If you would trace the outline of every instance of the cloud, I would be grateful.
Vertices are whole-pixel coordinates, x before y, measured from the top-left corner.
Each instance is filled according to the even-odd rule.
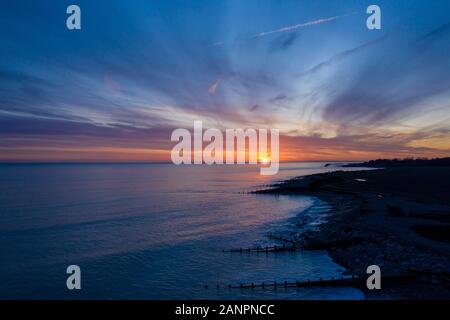
[[[318,71],[333,64],[346,58],[366,48],[374,45],[383,41],[388,37],[384,36],[364,43],[363,44],[347,50],[342,51],[328,59],[323,61],[300,74],[300,76],[304,76],[309,75]]]
[[[269,102],[273,103],[274,104],[280,104],[286,101],[290,100],[288,96],[285,94],[281,93],[270,99],[269,98]]]
[[[218,87],[222,80],[223,79],[219,77],[216,81],[209,86],[208,91],[210,94],[214,94],[216,91]]]
[[[273,40],[269,47],[269,50],[273,52],[278,51],[282,51],[287,49],[293,46],[299,37],[299,34],[295,32],[291,32],[293,33],[284,34],[280,35],[280,36]]]
[[[208,125],[261,127],[278,125],[280,129],[315,138],[318,145],[332,143],[362,150],[380,140],[373,152],[378,152],[386,143],[386,150],[392,151],[406,141],[392,147],[378,136],[372,140],[363,140],[381,127],[395,128],[400,132],[425,127],[419,118],[427,114],[427,124],[438,130],[450,123],[444,112],[430,111],[428,105],[448,110],[450,94],[445,94],[450,87],[448,25],[441,22],[446,16],[423,17],[423,24],[411,26],[413,22],[396,15],[394,24],[406,27],[370,32],[366,30],[363,16],[359,19],[343,18],[357,13],[317,19],[317,9],[305,10],[306,22],[287,26],[286,20],[303,6],[295,2],[279,7],[276,2],[260,6],[255,13],[255,2],[224,3],[218,2],[201,9],[184,4],[170,5],[143,1],[129,6],[115,0],[114,11],[92,2],[89,11],[100,13],[82,33],[59,32],[60,18],[52,14],[43,22],[26,19],[34,10],[7,9],[12,5],[1,6],[0,17],[15,27],[0,30],[4,50],[0,50],[0,139],[8,136],[13,147],[15,137],[41,138],[51,145],[52,139],[88,143],[90,138],[102,144],[129,143],[146,140],[151,144],[167,140],[168,135],[155,135],[151,130],[156,127],[190,126],[193,119],[203,119]],[[251,40],[245,30],[255,30],[255,25],[265,25],[267,16],[282,28],[254,35],[253,39],[265,39],[269,41]],[[438,135],[424,140],[419,137],[413,145],[421,145],[446,136]],[[339,19],[339,28],[319,28]],[[333,154],[331,145],[321,149],[324,155]],[[209,46],[203,45],[216,38],[225,40]],[[353,43],[347,50],[338,49],[344,43]],[[407,43],[416,33],[422,36],[412,43]],[[338,7],[351,12],[353,4]],[[389,37],[371,40],[389,31]],[[253,19],[245,19],[249,13],[254,13]],[[34,25],[42,27],[38,30],[29,27]],[[447,4],[432,5],[449,8]],[[18,19],[26,22],[16,25]],[[344,151],[337,145],[335,150]],[[77,140],[81,134],[85,139]]]
[[[253,105],[250,109],[251,112],[253,112],[261,108],[261,106],[257,104]]]
[[[450,60],[445,52],[450,51],[450,42],[446,41],[439,42],[432,36],[425,47],[423,43],[413,42],[405,46],[385,51],[367,61],[353,72],[349,80],[341,83],[336,83],[334,92],[328,96],[329,101],[323,112],[323,118],[327,121],[339,124],[343,127],[350,126],[367,128],[391,125],[400,120],[412,115],[419,115],[427,112],[427,106],[432,99],[450,92],[450,74],[446,71],[450,69]]]
[[[210,47],[223,46],[224,42],[222,41],[217,41],[219,42],[212,43],[210,46]]]
[[[408,134],[378,131],[378,133],[366,134],[341,135],[333,138],[323,138],[316,136],[286,136],[282,135],[280,138],[281,153],[283,156],[283,161],[296,160],[308,161],[313,160],[320,160],[324,161],[331,160],[364,160],[378,158],[392,158],[396,157],[401,158],[421,155],[425,157],[437,157],[450,156],[450,151],[448,143],[443,145],[441,140],[432,141],[433,138],[440,134],[438,131],[429,131],[415,132]],[[430,143],[430,141],[438,144],[437,146]]]

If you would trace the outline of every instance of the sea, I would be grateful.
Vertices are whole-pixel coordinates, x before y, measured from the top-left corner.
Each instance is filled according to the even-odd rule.
[[[283,245],[267,236],[272,233],[289,237],[296,233],[320,227],[332,212],[330,205],[311,196],[259,195],[248,193],[289,178],[336,170],[355,170],[351,168],[341,168],[339,162],[327,166],[322,162],[300,162],[296,163],[282,163],[279,173],[274,176],[261,176],[258,167],[247,165],[186,165],[131,163],[112,164],[104,163],[53,163],[0,164],[0,299],[365,299],[362,292],[352,287],[286,288],[282,286],[259,288],[233,288],[242,284],[314,280],[348,275],[344,268],[334,263],[325,251],[267,252],[227,252],[231,249]],[[69,290],[66,285],[69,265],[79,265],[81,289]]]

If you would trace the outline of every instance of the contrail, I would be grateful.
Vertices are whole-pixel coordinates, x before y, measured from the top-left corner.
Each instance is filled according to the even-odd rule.
[[[339,19],[345,17],[357,14],[359,12],[353,12],[348,14],[319,19],[294,25],[289,26],[281,28],[276,30],[264,32],[259,33],[253,36],[252,38],[262,37],[273,34],[278,33],[287,32],[291,31],[310,26],[317,25],[325,23]]]
[[[353,15],[360,13],[356,11],[347,14],[341,15],[325,18],[323,18],[311,21],[285,27],[275,30],[264,32],[259,33],[252,36],[249,38],[252,39],[262,37],[277,33],[288,32],[302,28],[322,24]],[[219,41],[208,46],[212,47],[219,46],[223,46],[225,42]]]

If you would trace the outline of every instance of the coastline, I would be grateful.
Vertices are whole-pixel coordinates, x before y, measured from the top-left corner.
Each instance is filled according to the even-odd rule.
[[[333,208],[327,221],[321,225],[318,231],[308,231],[297,236],[298,241],[307,244],[310,248],[325,249],[335,262],[342,266],[352,274],[367,277],[366,268],[370,265],[377,264],[381,269],[382,275],[417,274],[417,281],[382,285],[382,290],[369,290],[362,288],[368,299],[450,299],[450,188],[447,187],[450,180],[450,167],[397,167],[376,170],[345,171],[337,171],[295,178],[275,185],[268,189],[255,191],[259,194],[270,194],[307,195],[314,196],[330,204]]]

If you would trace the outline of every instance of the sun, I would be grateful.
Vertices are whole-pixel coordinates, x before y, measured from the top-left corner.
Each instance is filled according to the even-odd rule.
[[[263,164],[269,164],[270,162],[270,158],[266,157],[261,157],[260,159],[260,163]]]

